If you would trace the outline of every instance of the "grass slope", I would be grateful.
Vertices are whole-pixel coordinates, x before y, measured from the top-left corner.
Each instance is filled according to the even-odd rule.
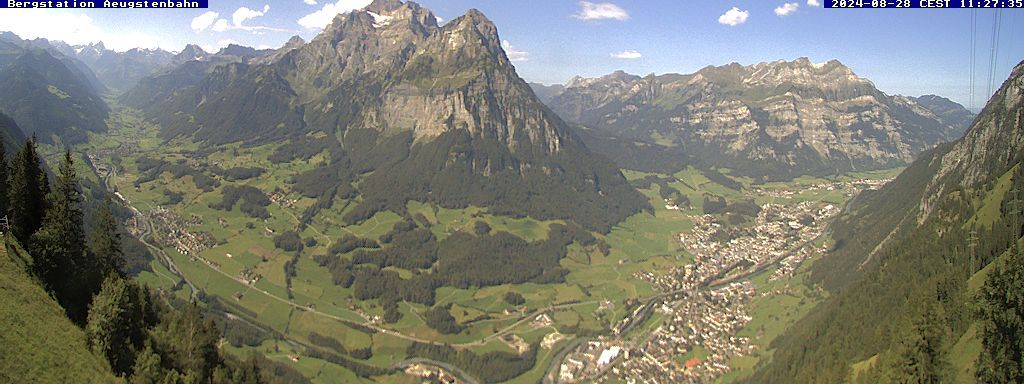
[[[24,255],[24,251],[15,246],[8,245],[7,249],[0,249],[0,346],[0,382],[15,383],[109,383],[118,382],[105,361],[88,350],[83,331],[69,321],[60,307],[24,270],[22,261],[15,255]]]

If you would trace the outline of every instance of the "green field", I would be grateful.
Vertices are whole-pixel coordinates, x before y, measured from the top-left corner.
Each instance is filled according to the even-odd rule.
[[[404,219],[394,212],[383,211],[356,225],[346,225],[340,218],[362,200],[359,196],[351,200],[336,199],[331,207],[321,210],[299,234],[302,239],[315,239],[316,246],[306,248],[297,259],[294,277],[285,276],[285,266],[294,256],[275,247],[273,237],[298,228],[301,215],[316,201],[291,190],[290,177],[312,169],[327,160],[325,152],[305,160],[273,165],[268,159],[277,145],[246,147],[232,145],[210,150],[179,139],[164,144],[157,134],[160,128],[142,120],[138,112],[120,109],[110,117],[111,133],[95,137],[81,148],[97,154],[124,146],[135,149],[105,160],[117,168],[109,184],[142,212],[148,212],[160,204],[181,218],[200,217],[203,222],[187,226],[189,231],[212,234],[218,245],[202,252],[197,260],[166,246],[165,250],[189,281],[205,294],[217,296],[238,306],[246,318],[276,330],[291,340],[306,342],[312,332],[332,337],[347,348],[372,347],[374,354],[369,363],[383,368],[403,359],[410,341],[380,333],[370,336],[346,326],[342,321],[364,323],[384,313],[377,300],[361,301],[353,298],[353,289],[336,286],[329,271],[314,261],[314,257],[327,254],[333,242],[347,235],[375,240]],[[452,305],[451,315],[467,329],[456,335],[443,335],[426,325],[421,314],[429,308],[419,304],[400,303],[401,321],[378,326],[413,338],[448,343],[480,353],[512,350],[491,335],[508,332],[530,341],[538,340],[554,328],[535,328],[528,322],[520,322],[524,313],[560,306],[552,315],[555,328],[570,327],[597,331],[625,317],[624,300],[650,297],[658,293],[654,287],[633,275],[642,271],[664,272],[693,260],[679,247],[678,234],[692,228],[692,216],[702,214],[704,195],[722,196],[728,200],[753,199],[759,203],[772,202],[751,192],[750,180],[739,179],[745,190],[733,190],[712,181],[697,169],[689,168],[672,175],[678,180],[668,184],[688,197],[692,205],[681,210],[668,210],[656,184],[640,190],[650,201],[654,213],[639,213],[616,225],[610,233],[594,235],[610,246],[606,256],[594,246],[571,245],[561,265],[569,270],[565,283],[544,285],[531,283],[468,289],[442,287],[436,290],[436,305]],[[412,200],[407,205],[407,212],[442,241],[456,231],[472,231],[475,222],[484,221],[495,231],[505,231],[531,242],[548,239],[550,227],[563,221],[498,216],[481,207],[450,209]],[[211,174],[221,185],[206,192],[198,187],[191,176],[177,178],[165,171],[154,180],[137,183],[143,175],[137,168],[141,158],[162,160],[167,162],[194,161],[227,169],[233,167],[260,167],[267,171],[255,178],[236,182]],[[757,319],[751,326],[765,345],[811,305],[801,298],[778,296],[753,304]],[[264,192],[279,191],[284,199],[267,207],[269,219],[253,219],[236,208],[227,212],[210,207],[222,200],[225,186],[253,186]],[[310,358],[297,366],[311,377],[347,377],[344,368]],[[137,278],[150,286],[169,288],[178,281],[169,270],[154,261],[151,272],[144,272]],[[842,202],[848,197],[827,190],[799,195],[780,204],[809,200]],[[799,188],[827,180],[803,178],[787,183],[757,185],[765,190]],[[515,382],[534,382],[546,369],[550,355],[540,354],[541,364]],[[501,299],[509,291],[520,293],[527,302],[518,308]],[[260,276],[254,286],[239,280],[243,271]],[[387,267],[406,279],[420,272]],[[178,204],[167,204],[166,192],[184,196]],[[624,170],[627,179],[638,180],[649,174]],[[639,329],[653,330],[659,323],[657,315]],[[611,302],[610,309],[599,310],[602,301]],[[753,365],[750,361],[736,361],[737,366]],[[268,355],[275,359],[288,359],[279,353]],[[187,288],[175,293],[186,296]]]

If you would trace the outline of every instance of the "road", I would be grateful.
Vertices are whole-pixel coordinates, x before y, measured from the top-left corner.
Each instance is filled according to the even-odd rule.
[[[189,287],[191,300],[194,301],[198,298],[198,290],[195,286],[178,268],[171,257],[170,258],[162,248],[147,241],[146,237],[155,237],[155,229],[151,221],[127,201],[120,202],[137,214],[137,216],[144,218],[144,232],[138,238],[141,242],[157,256],[163,265],[172,273],[179,278]],[[116,177],[116,166],[111,164],[105,168],[109,170],[103,178],[104,188],[108,191],[115,191],[111,184],[111,178]],[[98,165],[93,163],[93,171],[99,175]]]
[[[422,358],[411,358],[392,365],[391,368],[398,369],[404,369],[415,364],[430,365],[444,369],[456,377],[461,383],[468,384],[476,384],[480,382],[474,377],[463,371],[459,368],[450,364],[433,360]]]
[[[570,308],[577,306],[596,303],[599,301],[592,301],[555,305],[537,309],[520,317],[516,322],[496,332],[477,340],[453,344],[442,343],[409,335],[380,326],[374,323],[364,315],[356,312],[351,312],[362,318],[364,322],[357,322],[338,316],[320,311],[279,296],[257,287],[250,285],[239,277],[230,274],[208,263],[201,263],[214,271],[244,286],[249,290],[257,292],[270,298],[300,310],[347,324],[370,328],[380,333],[409,341],[437,345],[448,345],[456,347],[465,347],[482,346],[509,333],[514,329],[532,320],[537,316],[557,310]],[[189,279],[180,271],[172,258],[160,247],[146,240],[156,232],[154,223],[145,215],[140,215],[144,224],[145,231],[140,237],[140,241],[156,254],[164,266],[175,275],[183,280],[190,289],[192,300],[196,299],[199,291]],[[114,190],[110,181],[115,175],[114,166],[108,166],[110,170],[103,179],[105,186],[109,192]],[[133,210],[139,212],[129,201],[121,201],[124,205]]]

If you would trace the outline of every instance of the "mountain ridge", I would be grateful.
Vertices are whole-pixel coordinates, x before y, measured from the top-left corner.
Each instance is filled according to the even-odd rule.
[[[944,330],[947,340],[981,344],[977,337],[967,333],[976,320],[970,281],[1020,242],[1024,212],[1011,206],[1024,190],[1024,62],[1019,63],[997,91],[963,138],[927,151],[893,181],[878,191],[864,192],[853,200],[831,227],[836,245],[811,267],[811,281],[834,294],[773,342],[773,359],[759,367],[748,382],[771,382],[783,379],[793,382],[833,382],[850,378],[850,365],[877,356],[881,362],[869,365],[863,382],[874,382],[901,364],[900,345],[920,335],[908,334],[901,325],[929,323]],[[931,305],[939,315],[923,315],[921,307]],[[956,358],[964,364],[973,365],[975,355]],[[944,349],[928,353],[948,353]]]
[[[609,135],[677,148],[714,165],[732,168],[755,178],[785,178],[806,174],[819,175],[858,170],[886,168],[908,163],[920,152],[939,143],[955,139],[964,129],[961,115],[947,123],[911,98],[887,95],[837,60],[815,64],[805,57],[789,62],[780,60],[745,66],[735,63],[722,66],[708,66],[694,73],[638,76],[619,71],[597,78],[587,79],[575,77],[547,103],[564,118]]]

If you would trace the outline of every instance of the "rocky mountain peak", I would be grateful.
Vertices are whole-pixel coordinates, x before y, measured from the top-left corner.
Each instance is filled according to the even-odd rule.
[[[355,189],[350,184],[361,172],[374,171],[358,188],[369,198],[358,208],[368,213],[385,208],[400,210],[411,199],[443,199],[446,203],[488,206],[545,217],[572,218],[579,212],[596,212],[606,219],[585,224],[601,230],[647,206],[646,200],[634,191],[612,162],[591,153],[574,130],[543,104],[519,76],[503,50],[495,24],[476,9],[439,27],[432,13],[413,2],[377,0],[362,10],[339,15],[324,31],[307,44],[272,59],[268,56],[242,64],[217,67],[180,89],[156,85],[131,99],[170,100],[150,106],[146,114],[157,114],[167,137],[188,136],[212,145],[240,142],[259,144],[306,137],[309,132],[325,132],[325,140],[335,140],[344,151],[329,150],[332,162],[320,177],[340,188]],[[574,202],[552,212],[550,201],[557,197],[570,197]],[[161,105],[182,106],[173,113],[165,113]],[[350,215],[355,220],[364,220],[361,213]]]
[[[197,45],[193,44],[187,44],[184,49],[173,58],[173,62],[182,63],[195,60],[198,61],[206,60],[209,56],[207,52]]]
[[[500,50],[500,39],[495,24],[482,13],[475,9],[470,9],[466,14],[457,18],[446,26],[446,30],[456,33],[462,33],[463,36],[479,41],[485,45],[490,46],[497,46]]]
[[[610,74],[595,78],[584,78],[579,76],[575,76],[566,83],[565,88],[580,88],[593,86],[612,87],[622,87],[630,85],[632,83],[643,79],[642,77],[630,74],[622,70],[617,70]]]
[[[295,35],[296,36],[293,36],[286,42],[285,47],[298,47],[303,45],[307,42],[299,36]]]
[[[840,87],[860,86],[872,84],[868,80],[858,77],[851,69],[834,59],[823,63],[815,63],[804,56],[791,62],[781,60],[773,62],[761,63],[743,68],[743,83],[755,86],[777,86],[785,84],[790,84],[832,89]]]
[[[368,11],[380,14],[389,14],[405,5],[401,0],[375,0],[363,9],[364,11]],[[416,3],[410,2],[408,2],[414,4]]]
[[[635,81],[642,78],[639,76],[630,74],[622,70],[617,70],[612,73],[601,78],[604,80],[610,80],[626,82],[630,82]]]

